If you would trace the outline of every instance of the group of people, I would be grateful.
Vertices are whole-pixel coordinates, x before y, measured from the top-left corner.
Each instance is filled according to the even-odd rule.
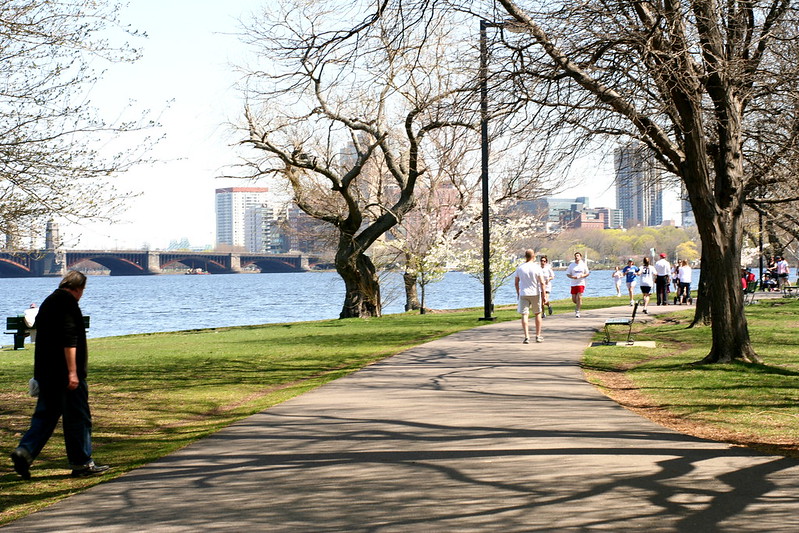
[[[674,304],[685,304],[692,303],[690,288],[692,280],[692,269],[687,260],[679,260],[673,265],[669,262],[665,253],[661,253],[658,260],[652,266],[648,257],[643,258],[641,267],[636,266],[633,258],[628,259],[627,265],[622,268],[617,266],[612,274],[616,288],[617,296],[621,296],[622,281],[626,282],[631,307],[635,304],[634,292],[636,285],[639,285],[643,300],[643,312],[648,314],[648,306],[653,288],[656,295],[657,306],[669,304],[670,285],[673,281],[677,295],[674,299]]]
[[[782,256],[776,256],[769,259],[766,269],[760,282],[760,289],[767,292],[776,291],[781,291],[785,285],[790,283],[790,268],[786,259]],[[755,289],[751,288],[757,279],[751,268],[741,268],[741,277],[742,287],[744,291]],[[799,272],[799,265],[796,270]]]
[[[530,341],[529,322],[529,314],[534,314],[535,330],[535,342],[543,342],[542,330],[544,311],[545,306],[551,316],[552,310],[549,299],[554,273],[546,255],[542,255],[537,262],[534,249],[527,249],[525,253],[525,262],[517,268],[515,276],[515,285],[518,301],[518,311],[521,316],[521,322],[524,335],[523,343],[527,345]],[[575,317],[579,318],[582,305],[582,298],[585,288],[585,281],[590,273],[589,269],[580,252],[575,252],[574,260],[567,268],[566,275],[571,281],[571,290],[572,300],[575,305]]]

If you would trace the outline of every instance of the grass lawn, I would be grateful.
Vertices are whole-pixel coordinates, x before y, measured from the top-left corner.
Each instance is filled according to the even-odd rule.
[[[33,466],[31,482],[22,481],[12,468],[8,456],[28,426],[36,400],[27,396],[27,381],[32,375],[33,351],[29,345],[22,351],[0,350],[0,444],[2,467],[0,479],[0,524],[6,523],[86,488],[162,457],[237,420],[281,402],[403,350],[463,329],[476,327],[483,310],[392,315],[377,319],[334,320],[89,339],[89,386],[94,426],[93,441],[96,461],[113,465],[112,473],[96,478],[72,479],[65,459],[62,432],[58,429]],[[517,319],[515,310],[508,307],[497,311],[497,320]]]
[[[590,379],[612,398],[650,418],[680,431],[698,436],[756,448],[766,452],[799,457],[799,314],[799,300],[765,300],[746,308],[750,334],[756,351],[764,364],[748,364],[742,363],[707,365],[694,364],[707,355],[711,343],[710,328],[706,327],[687,329],[694,312],[686,310],[661,318],[646,326],[638,326],[637,340],[656,340],[657,348],[619,347],[594,346],[587,351],[584,364]]]

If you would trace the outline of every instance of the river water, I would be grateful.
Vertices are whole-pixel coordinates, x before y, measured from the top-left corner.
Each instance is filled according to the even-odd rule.
[[[92,317],[88,337],[103,337],[129,334],[270,323],[305,321],[338,318],[343,301],[344,284],[334,271],[271,274],[187,275],[133,276],[128,277],[90,276],[80,305],[84,314]],[[464,273],[450,272],[441,282],[427,286],[426,307],[434,309],[451,309],[483,306],[483,290],[479,282]],[[0,278],[0,318],[18,315],[32,303],[40,304],[58,285],[58,278]],[[404,296],[399,275],[391,275],[383,283],[384,313],[401,313],[404,308]],[[605,296],[615,294],[610,271],[594,271],[589,278],[586,296]],[[557,271],[553,287],[553,299],[568,298],[570,284],[563,271]],[[512,279],[500,290],[495,303],[499,305],[516,303]],[[9,335],[0,344],[11,344],[13,339]]]

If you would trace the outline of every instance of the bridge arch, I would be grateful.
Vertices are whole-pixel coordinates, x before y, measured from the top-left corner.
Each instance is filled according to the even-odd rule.
[[[277,273],[298,272],[305,271],[301,268],[297,267],[296,262],[279,258],[249,258],[241,257],[241,268],[246,268],[247,266],[254,265],[260,269],[261,273]]]
[[[16,277],[28,277],[33,275],[30,266],[22,262],[16,260],[16,258],[10,257],[0,257],[0,277],[7,277],[11,278]]]
[[[148,274],[147,268],[134,259],[128,258],[123,255],[101,254],[77,254],[73,253],[68,255],[67,269],[73,269],[82,262],[91,261],[96,263],[110,270],[110,276],[141,275]]]
[[[160,267],[163,269],[176,264],[181,264],[191,269],[201,269],[212,274],[229,273],[230,271],[229,267],[217,257],[190,255],[174,255],[170,254],[166,257],[163,253],[161,257],[162,261]]]

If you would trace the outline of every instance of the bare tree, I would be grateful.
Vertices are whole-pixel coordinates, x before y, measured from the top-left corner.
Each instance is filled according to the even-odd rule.
[[[138,157],[129,151],[108,155],[98,153],[98,147],[120,133],[140,128],[142,123],[105,122],[90,105],[89,92],[100,74],[95,71],[104,62],[134,61],[139,53],[126,44],[114,45],[107,40],[116,34],[130,37],[136,34],[120,26],[117,18],[118,6],[91,0],[70,0],[62,2],[43,0],[0,1],[0,77],[2,84],[0,95],[0,234],[5,234],[9,243],[21,232],[44,230],[44,220],[53,216],[75,220],[101,217],[111,214],[124,197],[114,190],[108,178],[127,169]]]
[[[707,284],[712,317],[712,347],[704,362],[749,361],[757,359],[748,334],[739,277],[742,242],[742,216],[752,178],[746,171],[746,144],[754,138],[757,119],[793,106],[798,64],[783,59],[798,43],[796,3],[786,0],[757,0],[718,2],[711,0],[659,0],[654,2],[593,0],[576,3],[498,0],[503,12],[528,32],[514,47],[515,58],[514,89],[521,94],[532,109],[541,109],[530,123],[568,128],[578,141],[599,135],[638,140],[648,146],[663,167],[682,180],[692,206],[703,245],[702,275]]]
[[[475,125],[474,79],[465,60],[447,42],[455,39],[456,24],[445,22],[436,12],[424,13],[420,24],[409,25],[395,12],[383,11],[346,31],[335,30],[335,25],[364,15],[354,7],[352,17],[343,16],[341,3],[287,3],[254,19],[246,28],[244,38],[259,57],[273,61],[268,67],[249,69],[245,90],[248,101],[246,116],[247,135],[243,143],[256,149],[263,156],[250,163],[254,175],[289,180],[296,204],[310,216],[333,225],[339,233],[335,265],[347,288],[341,318],[381,315],[379,284],[374,265],[367,253],[370,246],[405,217],[414,204],[418,179],[428,171],[426,162],[436,160],[436,145],[426,142],[431,133],[450,128],[471,128]]]

